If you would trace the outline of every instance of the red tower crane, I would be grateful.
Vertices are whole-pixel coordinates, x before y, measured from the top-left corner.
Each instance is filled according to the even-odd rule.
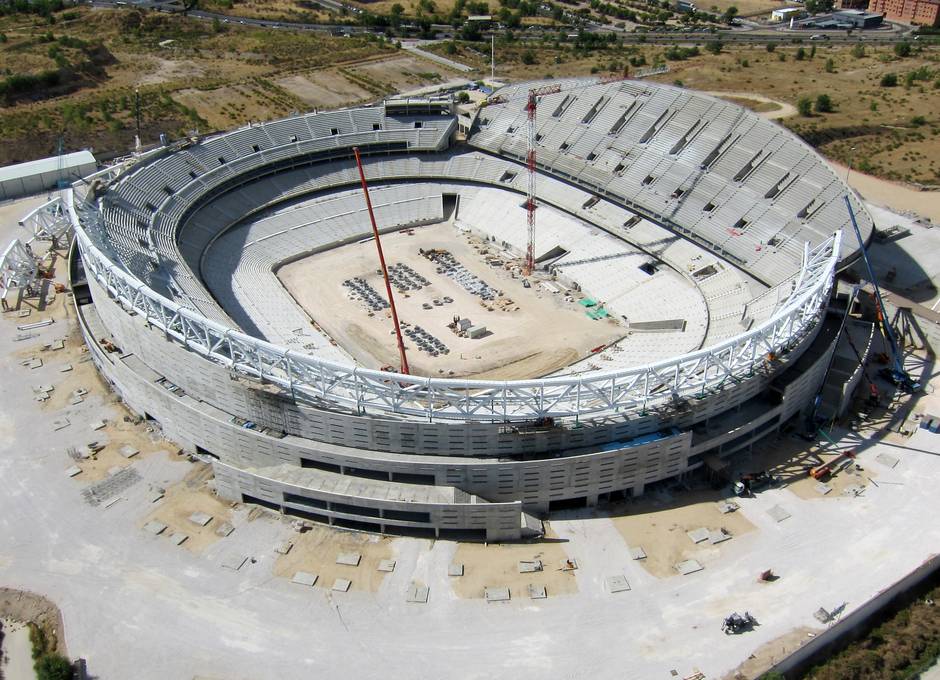
[[[398,346],[400,361],[400,371],[406,375],[410,372],[396,307],[377,225],[360,156],[359,147],[353,147],[353,149],[368,212],[374,236],[381,268],[386,288]]]
[[[524,267],[524,274],[529,275],[535,270],[535,228],[536,218],[535,214],[537,206],[536,199],[536,181],[537,175],[536,152],[537,147],[536,130],[536,115],[538,100],[541,96],[561,92],[561,86],[555,84],[529,90],[526,108],[528,120],[527,163],[528,177],[528,186],[526,206],[527,212],[527,246]]]

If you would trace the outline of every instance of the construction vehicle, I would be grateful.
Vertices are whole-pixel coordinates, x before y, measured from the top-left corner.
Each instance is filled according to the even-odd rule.
[[[739,497],[752,496],[758,491],[774,486],[779,482],[779,478],[766,471],[761,471],[754,473],[745,473],[740,475],[738,481],[733,484],[734,493]]]
[[[835,474],[844,467],[849,466],[856,456],[855,450],[849,450],[842,453],[832,460],[811,469],[809,473],[811,477],[817,480],[822,480]]]
[[[736,634],[750,630],[757,624],[756,620],[749,612],[745,611],[743,615],[734,612],[724,619],[722,625],[722,631],[727,635]]]

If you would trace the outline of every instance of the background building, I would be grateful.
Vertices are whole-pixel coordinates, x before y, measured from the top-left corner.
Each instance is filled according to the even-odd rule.
[[[940,27],[940,0],[871,0],[869,7],[870,12],[882,12],[887,20],[932,27]]]

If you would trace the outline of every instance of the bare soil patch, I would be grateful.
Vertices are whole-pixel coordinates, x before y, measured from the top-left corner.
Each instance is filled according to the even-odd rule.
[[[629,547],[642,547],[648,556],[640,562],[647,571],[658,578],[667,578],[678,574],[674,567],[678,562],[693,559],[705,564],[718,558],[722,548],[743,534],[755,530],[754,526],[740,511],[723,514],[718,510],[718,502],[725,498],[721,494],[708,491],[690,491],[666,500],[646,496],[624,507],[625,515],[613,516],[611,520]],[[733,536],[729,541],[713,545],[708,542],[694,544],[686,533],[703,527],[712,530],[724,529]]]
[[[544,586],[549,597],[574,594],[578,591],[575,571],[562,569],[569,557],[564,548],[564,543],[558,542],[546,523],[546,540],[528,543],[508,543],[494,544],[460,543],[452,562],[464,565],[464,576],[450,577],[453,590],[460,598],[479,599],[484,598],[484,589],[490,587],[509,587],[512,600],[528,600],[528,585]],[[542,571],[519,573],[519,562],[541,560],[543,567]]]
[[[212,476],[211,466],[198,462],[184,479],[165,490],[164,498],[157,503],[157,507],[138,523],[141,528],[149,522],[155,520],[168,526],[159,537],[163,541],[176,532],[189,536],[180,546],[192,552],[198,554],[222,538],[216,532],[219,525],[232,520],[232,504],[215,496],[208,487],[208,482]],[[201,512],[211,516],[212,520],[205,526],[199,526],[188,519],[195,512]]]
[[[319,575],[316,587],[329,590],[337,577],[351,581],[350,590],[369,592],[377,592],[385,576],[385,572],[377,571],[380,561],[393,558],[393,538],[365,533],[345,531],[321,525],[315,525],[302,533],[294,534],[291,539],[294,544],[287,555],[279,556],[274,565],[273,575],[290,579],[298,570]],[[342,553],[357,553],[362,556],[358,567],[336,564],[336,559]]]
[[[45,632],[49,643],[47,648],[66,656],[68,655],[65,642],[63,622],[61,612],[55,604],[43,596],[34,593],[8,588],[0,588],[0,617],[12,619],[24,623],[29,622],[37,624]]]
[[[443,81],[450,77],[454,74],[441,66],[424,59],[410,56],[404,56],[396,58],[364,64],[351,69],[355,73],[363,75],[370,80],[394,90],[405,90]]]
[[[367,90],[349,80],[342,75],[332,70],[326,70],[304,74],[292,75],[276,81],[279,86],[312,107],[332,108],[372,99],[374,96]]]

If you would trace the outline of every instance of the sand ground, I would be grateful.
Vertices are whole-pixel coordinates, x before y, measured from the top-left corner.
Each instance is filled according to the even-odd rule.
[[[421,290],[394,294],[403,329],[418,324],[445,344],[451,353],[433,358],[406,338],[406,352],[413,373],[486,379],[516,379],[545,375],[588,355],[591,349],[622,337],[623,329],[611,321],[592,321],[575,302],[569,303],[538,288],[524,288],[521,278],[504,268],[487,266],[483,258],[497,253],[472,236],[457,234],[448,222],[387,234],[382,241],[388,266],[404,262],[431,282]],[[373,314],[362,302],[349,300],[342,281],[362,276],[383,298],[387,297],[382,277],[376,268],[375,242],[370,241],[328,250],[286,265],[276,272],[283,284],[316,323],[357,361],[371,367],[399,364],[389,309]],[[512,305],[486,305],[446,275],[435,273],[436,265],[418,253],[419,249],[447,248],[461,264],[503,295]],[[491,334],[479,339],[460,338],[448,326],[456,315],[485,326]],[[452,297],[453,302],[434,307],[432,300]],[[432,303],[432,309],[422,309],[424,303]]]
[[[386,572],[377,571],[380,561],[394,558],[393,549],[394,539],[388,537],[336,529],[320,525],[315,525],[301,533],[294,533],[291,538],[293,545],[288,554],[279,556],[273,567],[274,575],[290,579],[298,570],[319,575],[315,587],[329,590],[336,578],[348,579],[351,583],[350,590],[376,592],[383,582]],[[358,567],[336,564],[336,558],[341,553],[357,553],[362,556]]]
[[[548,597],[573,594],[578,590],[574,571],[561,568],[570,556],[566,553],[563,542],[559,542],[546,523],[547,530],[545,540],[529,543],[484,544],[476,543],[460,543],[452,562],[464,565],[464,576],[449,578],[454,592],[461,598],[483,598],[485,587],[509,587],[512,600],[528,599],[527,585],[545,586]],[[539,572],[519,573],[519,561],[542,561],[543,570]]]
[[[180,546],[197,555],[222,538],[216,531],[223,522],[232,522],[232,503],[222,500],[209,491],[206,483],[212,478],[212,468],[205,464],[197,463],[182,481],[165,489],[164,498],[156,503],[156,507],[137,523],[141,527],[153,520],[164,523],[167,527],[158,538],[167,540],[175,533],[182,533],[188,537]],[[206,526],[202,527],[189,520],[190,515],[196,512],[203,512],[213,517]]]
[[[754,525],[739,511],[723,514],[718,510],[718,502],[724,499],[726,494],[708,491],[689,491],[675,497],[641,497],[637,502],[628,504],[623,508],[612,508],[613,513],[621,510],[630,513],[612,516],[612,522],[629,547],[642,547],[648,556],[638,562],[651,574],[659,578],[666,578],[676,575],[675,564],[688,559],[695,559],[704,565],[719,558],[723,547],[733,542],[736,537],[755,529]],[[695,544],[685,533],[704,527],[710,530],[723,529],[733,537],[728,541],[714,545],[707,542]]]

